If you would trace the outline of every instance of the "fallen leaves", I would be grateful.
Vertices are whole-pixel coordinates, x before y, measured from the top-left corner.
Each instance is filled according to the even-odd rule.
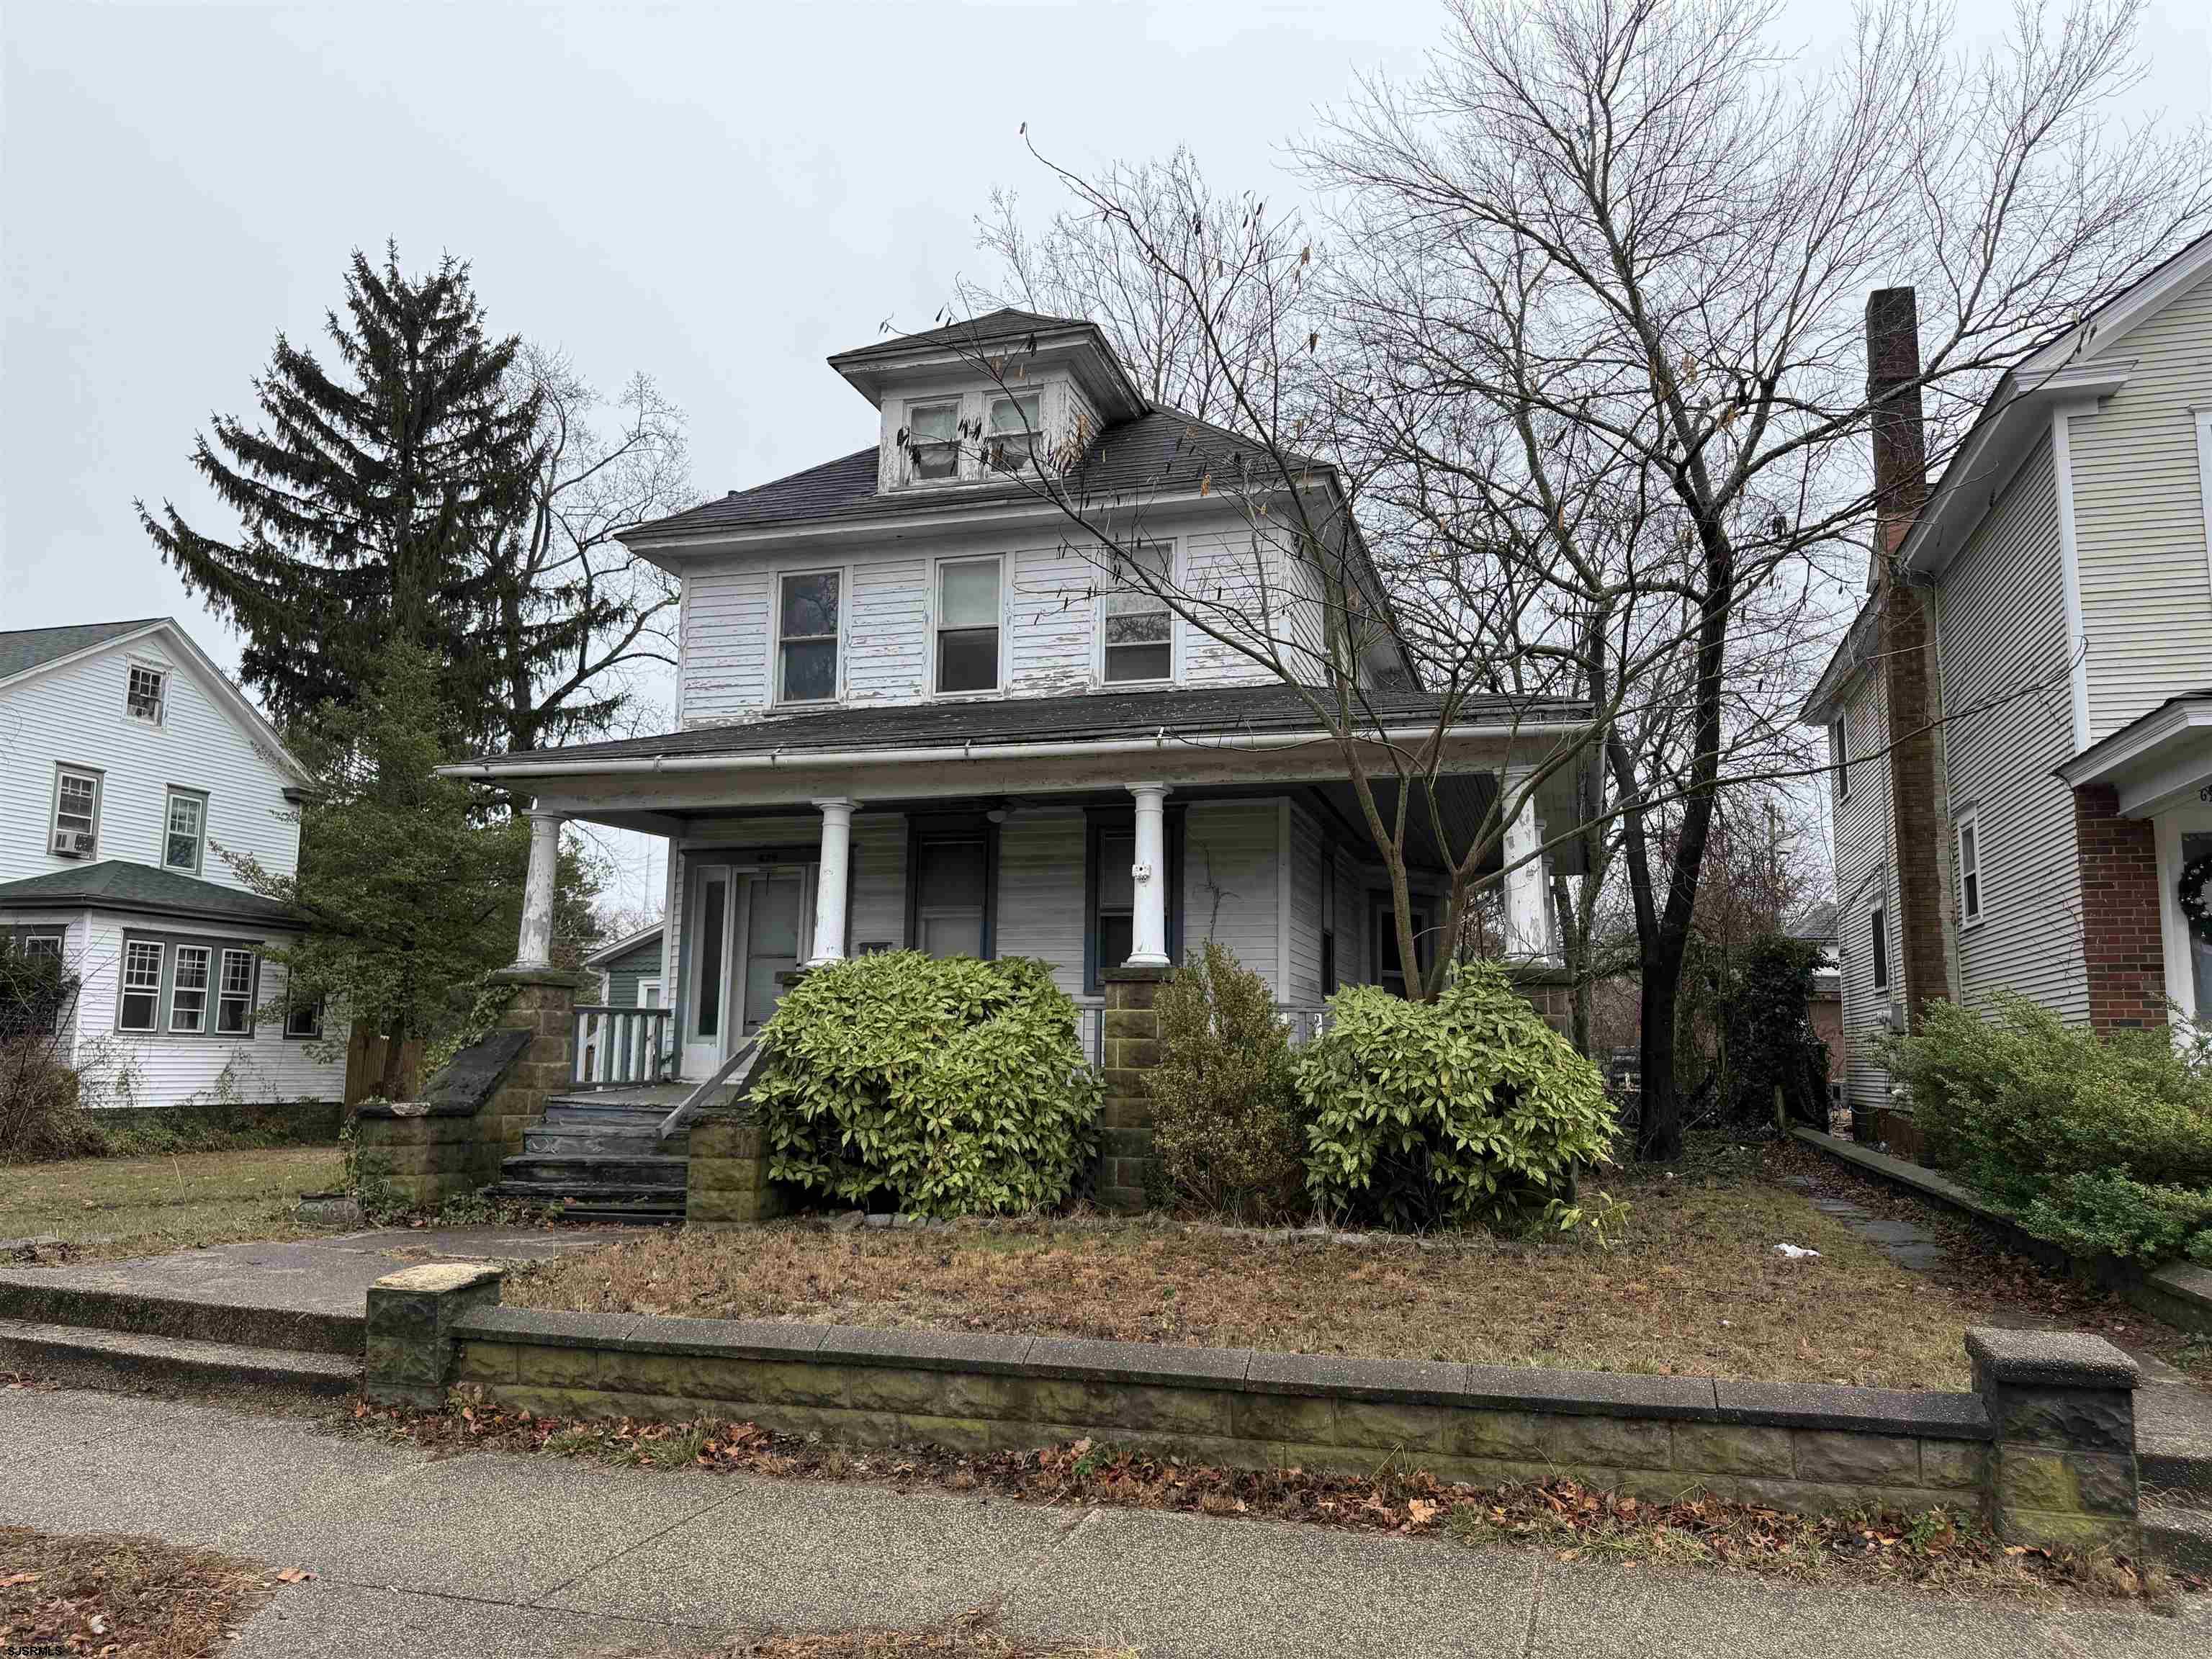
[[[0,1577],[0,1654],[18,1652],[82,1655],[94,1659],[182,1659],[214,1651],[267,1598],[280,1578],[257,1564],[139,1536],[50,1534],[20,1527],[0,1526],[0,1557],[13,1569]]]

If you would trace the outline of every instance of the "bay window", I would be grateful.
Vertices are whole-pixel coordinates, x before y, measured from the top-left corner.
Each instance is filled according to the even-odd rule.
[[[194,1033],[204,1030],[211,951],[208,946],[180,945],[176,949],[169,1002],[169,1031],[181,1033]]]
[[[166,947],[159,941],[131,940],[126,942],[123,966],[118,1026],[123,1031],[149,1032],[158,1030],[158,1018]]]

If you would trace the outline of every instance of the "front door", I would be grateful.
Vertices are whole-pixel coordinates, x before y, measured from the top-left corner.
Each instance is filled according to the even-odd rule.
[[[783,988],[779,976],[796,968],[806,949],[815,866],[766,866],[701,861],[692,864],[689,881],[683,1008],[684,1077],[700,1079],[713,1074],[730,1054],[771,1016]]]

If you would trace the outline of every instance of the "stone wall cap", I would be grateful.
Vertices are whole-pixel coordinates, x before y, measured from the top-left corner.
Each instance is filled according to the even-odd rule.
[[[1464,1404],[1468,1369],[1465,1363],[1377,1359],[1355,1357],[1255,1352],[1247,1375],[1247,1387],[1250,1391],[1316,1395],[1361,1400],[1455,1405]]]
[[[502,1279],[504,1270],[497,1265],[469,1261],[420,1264],[385,1275],[374,1282],[373,1289],[406,1293],[450,1293]]]
[[[1655,1417],[1688,1420],[1714,1420],[1718,1414],[1712,1379],[1552,1369],[1539,1366],[1468,1365],[1466,1391],[1458,1403],[1486,1409],[1533,1410],[1568,1415]]]
[[[1979,1367],[1985,1367],[1994,1380],[2007,1384],[2054,1387],[2135,1389],[2141,1374],[2136,1361],[2106,1340],[2087,1333],[2021,1330],[1985,1327],[1971,1328],[1966,1334],[1966,1348]]]
[[[530,1346],[618,1346],[641,1321],[640,1316],[575,1312],[490,1304],[470,1310],[453,1324],[456,1337]]]
[[[1099,976],[1102,982],[1161,982],[1170,977],[1175,970],[1171,965],[1139,964],[1100,969]]]
[[[544,986],[572,989],[580,989],[597,983],[596,975],[561,969],[542,969],[510,966],[492,971],[486,978],[493,983],[517,986]]]
[[[1224,1389],[1242,1389],[1254,1353],[1247,1349],[1045,1337],[1035,1340],[1024,1367],[1030,1374],[1062,1380]]]
[[[1036,1338],[983,1332],[963,1333],[919,1328],[889,1329],[831,1326],[820,1328],[824,1336],[817,1356],[825,1362],[1004,1374],[1026,1374],[1028,1357]]]
[[[535,1039],[533,1031],[514,1028],[499,1028],[460,1049],[434,1075],[424,1092],[432,1114],[441,1115],[475,1115],[495,1092],[514,1064]]]
[[[1985,1405],[1978,1395],[1865,1389],[1831,1385],[1718,1379],[1714,1385],[1721,1420],[1732,1425],[1754,1425],[1946,1439],[1986,1441],[1992,1432]]]

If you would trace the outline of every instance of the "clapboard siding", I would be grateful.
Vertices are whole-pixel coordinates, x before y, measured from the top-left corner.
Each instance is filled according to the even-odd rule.
[[[252,1039],[117,1033],[118,989],[125,934],[144,931],[210,943],[260,947],[261,938],[252,930],[201,924],[149,921],[113,913],[95,911],[72,915],[66,950],[82,978],[74,1060],[87,1106],[124,1108],[222,1102],[264,1103],[292,1100],[336,1100],[343,1097],[343,1030],[333,1029],[331,1041],[319,1042],[283,1038],[281,1023],[258,1023]],[[259,995],[264,1006],[283,994],[283,969],[264,960],[260,965]]]
[[[2212,575],[2193,406],[2212,404],[2212,279],[2200,279],[2195,288],[2106,348],[2100,355],[2134,363],[2128,383],[2097,412],[2069,418],[2071,472],[2088,678],[2091,741],[2104,737],[2174,696],[2212,685]]]
[[[684,632],[680,644],[682,717],[687,726],[726,724],[759,714],[768,700],[767,657],[772,574],[765,567],[748,564],[695,571],[684,576]]]
[[[1869,1109],[1887,1100],[1890,1079],[1872,1053],[1872,1044],[1887,1023],[1892,994],[1895,992],[1898,933],[1890,847],[1892,830],[1887,760],[1881,754],[1887,743],[1885,701],[1878,675],[1863,670],[1842,704],[1839,718],[1845,727],[1847,773],[1832,773],[1838,940],[1841,956],[1847,1092],[1855,1103]],[[1872,914],[1885,906],[1893,975],[1891,990],[1877,994],[1873,986]]]
[[[852,949],[884,943],[900,949],[906,944],[905,866],[907,853],[907,823],[902,814],[860,812],[854,817],[852,827],[848,944]]]
[[[2051,447],[2046,439],[2020,470],[1943,577],[1939,622],[1945,708],[1953,713],[1943,731],[1950,826],[1969,810],[1976,814],[1984,909],[1978,922],[1956,915],[1959,992],[1965,1005],[1986,1012],[2000,989],[2017,991],[2073,1021],[2087,1020],[2087,984],[2080,945],[2080,898],[2070,793],[2051,773],[2072,751],[2069,671]],[[1960,903],[1956,833],[1947,833],[1942,855],[1951,863],[1953,902]]]
[[[1298,1006],[1318,1006],[1322,996],[1321,966],[1322,842],[1319,826],[1306,811],[1292,805],[1290,811],[1291,894],[1290,937],[1291,990],[1286,1000]]]
[[[1278,847],[1280,813],[1275,800],[1194,803],[1187,814],[1184,860],[1185,951],[1210,937],[1228,947],[1243,965],[1262,975],[1277,1000],[1283,998],[1279,969]]]
[[[1014,813],[1002,826],[1000,836],[997,947],[1000,956],[1037,957],[1051,964],[1056,985],[1073,996],[1084,996],[1084,976],[1086,821],[1079,807]]]
[[[270,872],[286,876],[296,870],[299,829],[296,813],[282,798],[293,777],[205,684],[185,653],[155,636],[113,646],[0,690],[0,754],[6,756],[5,787],[0,787],[0,882],[76,868],[76,861],[51,855],[51,835],[55,769],[59,763],[92,768],[102,772],[97,859],[160,865],[168,787],[173,786],[207,793],[207,843],[200,878],[237,890],[246,885],[216,849],[252,857]],[[127,672],[133,662],[162,670],[167,676],[162,721],[156,726],[125,713]]]

